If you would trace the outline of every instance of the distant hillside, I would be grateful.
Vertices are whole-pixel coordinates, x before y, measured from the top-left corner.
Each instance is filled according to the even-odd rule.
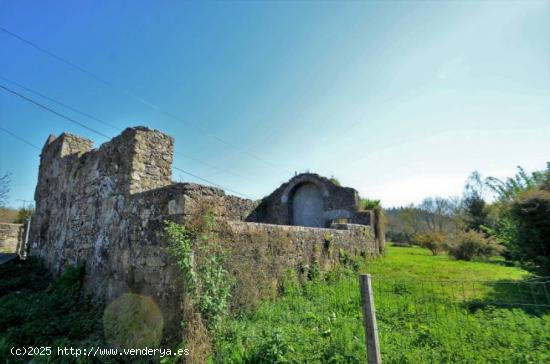
[[[19,210],[11,208],[4,207],[0,208],[0,222],[3,222],[12,223],[16,221],[18,216],[18,211]]]

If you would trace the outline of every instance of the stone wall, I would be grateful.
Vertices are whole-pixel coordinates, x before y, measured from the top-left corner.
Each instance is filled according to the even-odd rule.
[[[281,281],[287,270],[295,270],[302,279],[307,279],[308,274],[316,263],[321,270],[328,270],[334,263],[339,261],[341,250],[350,255],[374,256],[378,254],[378,249],[372,227],[359,225],[343,224],[336,229],[315,228],[234,221],[227,222],[229,228],[223,239],[230,254],[227,262],[230,273],[237,279],[232,296],[232,306],[238,309],[254,308],[254,304],[263,298],[272,298],[277,294]]]
[[[232,251],[232,268],[247,267],[247,274],[266,274],[272,283],[277,280],[283,270],[310,263],[316,259],[324,265],[336,256],[322,255],[323,238],[334,235],[334,249],[344,248],[356,253],[362,251],[374,255],[377,247],[372,227],[346,225],[347,230],[317,229],[238,222],[243,220],[260,221],[258,202],[227,195],[220,189],[189,183],[171,184],[171,170],[173,139],[155,130],[139,127],[127,129],[119,136],[95,149],[89,140],[69,134],[49,138],[42,151],[38,182],[35,195],[36,210],[31,223],[30,240],[30,255],[42,258],[53,274],[59,274],[68,266],[80,262],[86,264],[85,284],[95,296],[110,302],[126,292],[140,293],[151,297],[159,306],[163,314],[167,335],[174,334],[179,327],[182,298],[181,287],[177,285],[178,271],[166,251],[163,230],[164,220],[186,223],[212,209],[220,219],[229,222],[228,245]],[[262,257],[259,261],[258,252],[272,252]],[[241,292],[243,298],[249,293]]]
[[[378,248],[375,242],[375,235],[372,227],[354,224],[336,224],[331,228],[317,228],[236,221],[229,221],[231,241],[241,246],[256,249],[259,241],[264,248],[274,249],[274,255],[283,262],[286,267],[297,267],[301,265],[317,262],[330,265],[335,254],[341,249],[353,255],[377,256]]]
[[[23,233],[24,229],[22,224],[0,223],[0,252],[7,253],[13,253],[17,252],[23,240]]]

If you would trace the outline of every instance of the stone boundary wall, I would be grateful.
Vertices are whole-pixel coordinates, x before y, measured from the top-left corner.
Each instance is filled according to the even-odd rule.
[[[316,260],[320,263],[324,261],[328,262],[333,257],[327,249],[332,248],[333,252],[337,252],[341,248],[352,254],[357,255],[377,256],[378,250],[374,229],[370,226],[351,224],[334,224],[332,228],[317,228],[236,221],[227,221],[233,235],[232,238],[240,244],[247,245],[256,245],[260,243],[275,249],[278,256],[282,256],[287,263],[288,267],[297,267],[301,264],[309,264]],[[325,257],[321,254],[325,250]],[[328,245],[327,240],[332,241]]]
[[[228,251],[227,268],[236,280],[232,293],[231,306],[239,308],[254,308],[254,303],[262,299],[271,298],[276,296],[285,273],[289,270],[293,270],[297,272],[300,279],[306,280],[308,273],[316,263],[321,270],[328,270],[339,261],[341,250],[350,255],[377,255],[376,241],[372,227],[359,225],[343,224],[338,229],[316,228],[235,221],[228,221],[222,240]]]
[[[18,249],[22,244],[23,240],[24,225],[20,224],[6,223],[0,223],[0,252],[7,253],[16,253]]]

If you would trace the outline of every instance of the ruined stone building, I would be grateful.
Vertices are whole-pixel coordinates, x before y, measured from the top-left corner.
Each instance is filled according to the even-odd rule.
[[[383,240],[374,212],[361,210],[357,191],[335,185],[327,179],[314,174],[297,175],[259,202],[226,195],[221,189],[190,183],[173,183],[171,169],[174,139],[160,132],[143,127],[125,129],[123,133],[93,150],[91,140],[65,133],[57,137],[51,135],[42,149],[38,182],[35,195],[36,211],[31,223],[30,238],[30,255],[42,258],[51,271],[58,275],[66,266],[81,262],[86,265],[85,284],[96,297],[111,301],[127,291],[151,296],[161,309],[167,329],[176,327],[182,295],[176,283],[178,272],[164,248],[163,223],[168,219],[184,223],[205,201],[216,208],[217,216],[227,222],[232,232],[227,240],[241,264],[249,263],[251,272],[265,271],[268,278],[275,281],[283,268],[295,268],[315,262],[328,266],[338,255],[328,251],[327,236],[330,236],[331,251],[345,250],[355,254],[377,255],[383,248]],[[265,259],[257,259],[262,253]]]

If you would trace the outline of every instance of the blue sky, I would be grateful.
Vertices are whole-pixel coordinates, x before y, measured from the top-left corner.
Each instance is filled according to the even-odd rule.
[[[120,128],[144,124],[176,137],[176,166],[254,198],[263,197],[297,172],[309,171],[336,177],[344,184],[356,188],[363,196],[382,199],[384,206],[404,205],[432,195],[459,195],[467,175],[474,170],[501,178],[513,174],[517,164],[530,170],[542,169],[550,158],[550,1],[248,2],[214,2],[0,1],[0,25],[112,83],[110,87],[0,32],[0,76],[22,84]],[[99,146],[105,139],[0,90],[0,125],[41,147],[48,135],[65,131],[91,138]],[[33,198],[39,160],[37,151],[0,131],[0,170],[12,171],[11,206]],[[108,135],[116,135],[119,131],[30,94],[5,80],[0,82]],[[195,178],[173,171],[175,180],[200,182]]]

